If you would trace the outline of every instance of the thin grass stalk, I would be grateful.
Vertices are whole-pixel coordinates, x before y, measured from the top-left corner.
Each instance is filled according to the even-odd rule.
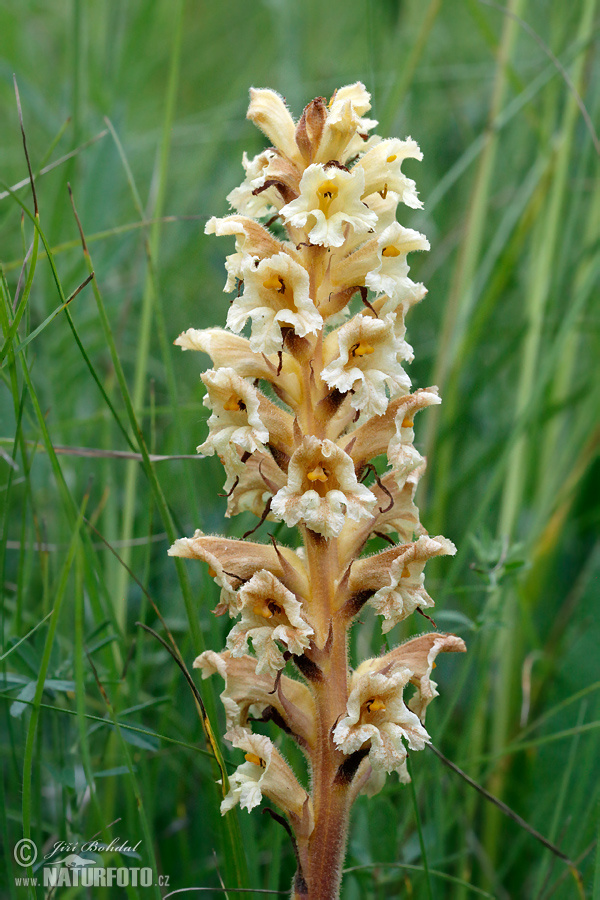
[[[568,792],[571,785],[577,762],[577,754],[579,749],[581,734],[577,733],[571,742],[569,753],[560,781],[548,836],[549,840],[556,842],[566,818],[566,806],[568,799]],[[542,858],[532,892],[532,896],[537,899],[542,897],[550,876],[554,860],[547,857]],[[587,702],[584,701],[581,705],[578,717],[577,727],[580,727],[583,723],[587,709]]]
[[[434,367],[433,380],[445,393],[446,383],[456,357],[456,352],[469,323],[468,317],[471,307],[475,276],[486,231],[485,225],[488,214],[493,174],[500,135],[494,125],[504,107],[509,83],[507,69],[512,66],[519,26],[511,14],[507,14],[504,19],[486,128],[482,136],[483,146],[468,203],[463,235],[454,270],[447,303],[445,309],[439,346]],[[432,526],[434,532],[443,527],[448,491],[448,479],[452,469],[453,445],[451,439],[445,439],[439,449],[439,463],[436,467],[435,496]],[[425,456],[430,455],[436,443],[438,429],[442,422],[438,410],[428,419],[425,431]],[[525,0],[509,0],[507,12],[519,17],[525,9]],[[450,408],[455,410],[458,387],[455,379],[450,399]],[[427,489],[427,479],[422,488],[424,494]]]
[[[394,129],[396,117],[420,63],[432,30],[439,15],[442,5],[442,0],[430,0],[423,16],[419,30],[402,67],[398,69],[397,77],[388,92],[381,117],[381,128],[387,134]],[[398,45],[404,51],[406,36],[404,32],[403,10],[399,9],[397,32],[395,39]]]
[[[152,216],[156,220],[151,229],[149,242],[151,258],[155,267],[157,265],[160,236],[160,219],[163,214],[167,185],[169,160],[172,138],[172,129],[178,90],[185,4],[183,0],[178,0],[173,13],[173,28],[170,58],[169,76],[167,85],[161,143],[158,156],[156,176],[156,193],[153,204]],[[132,394],[133,407],[137,416],[143,404],[147,386],[147,373],[153,321],[159,301],[155,293],[156,283],[149,264],[146,274],[138,332],[137,351]],[[132,537],[136,508],[137,467],[133,462],[126,465],[121,538],[126,541]],[[126,620],[127,575],[122,568],[116,584],[117,612],[118,619],[123,628]],[[127,565],[131,563],[132,549],[124,547],[124,560]]]
[[[35,744],[40,713],[40,706],[44,689],[61,609],[71,569],[80,539],[80,530],[89,495],[84,496],[67,555],[54,596],[54,602],[40,666],[24,750],[23,769],[22,801],[23,835],[24,839],[31,839],[32,831],[32,774]],[[33,868],[29,865],[26,872],[33,879]],[[32,889],[29,896],[35,896],[36,892]],[[40,822],[40,816],[35,820]]]
[[[84,640],[84,581],[85,557],[79,544],[75,562],[75,585],[74,650],[73,661],[78,734],[82,765],[90,793],[91,804],[95,814],[98,828],[106,824],[101,809],[94,776],[85,717],[86,701],[86,690],[84,664],[85,653]]]
[[[525,336],[517,396],[516,411],[518,417],[530,403],[539,374],[538,361],[547,304],[551,286],[552,263],[561,229],[561,216],[566,196],[568,167],[571,157],[574,128],[579,110],[576,98],[568,94],[561,126],[553,179],[545,215],[539,221],[526,297],[527,332]],[[520,646],[516,629],[518,605],[516,595],[510,590],[504,594],[502,626],[499,631],[493,654],[496,664],[496,669],[490,747],[492,752],[497,752],[505,745],[509,736],[512,700],[510,686],[514,679]],[[498,534],[509,542],[513,539],[518,523],[519,513],[524,501],[524,483],[528,460],[529,441],[524,433],[514,444],[503,490],[498,525]],[[484,847],[492,860],[497,860],[500,820],[496,811],[488,809],[486,814]],[[595,0],[586,0],[582,9],[578,34],[579,40],[586,40],[591,29],[596,5]],[[503,796],[506,771],[501,766],[488,787],[498,798]],[[585,60],[581,58],[575,68],[574,79],[577,91],[581,92]]]
[[[563,473],[568,464],[561,435],[572,418],[571,406],[568,402],[563,412],[558,414],[548,425],[542,451],[540,472],[556,472],[554,482],[545,493],[542,476],[538,479],[536,508],[541,504],[546,510],[563,479]],[[576,248],[586,250],[570,281],[574,297],[587,288],[590,300],[593,292],[594,277],[597,273],[598,262],[593,249],[600,233],[600,192],[596,191],[592,193],[582,237],[574,234],[575,220],[571,231],[573,252]],[[550,389],[549,403],[553,405],[564,402],[575,379],[578,359],[578,350],[581,345],[585,310],[582,310],[580,319],[571,330],[559,359],[556,374]],[[589,169],[590,156],[595,164],[593,145],[588,141],[588,151],[584,156],[578,171],[578,180],[584,179]],[[581,81],[581,72],[586,60],[581,57],[574,73],[576,83]],[[599,106],[600,94],[596,102],[596,110]]]
[[[159,231],[163,218],[159,212],[149,229],[144,222],[146,218],[137,186],[123,146],[110,120],[106,118],[106,122],[116,146],[126,175],[136,210],[144,227],[144,245],[147,262],[147,288],[152,294],[153,308],[166,376],[170,410],[177,410],[179,406],[178,393],[173,369],[171,344],[167,337],[155,255],[158,251]],[[189,495],[197,506],[196,486],[186,467],[185,476]],[[174,415],[174,429],[179,445],[183,445],[184,441],[183,427],[179,416]],[[116,596],[120,596],[122,574],[125,570],[120,568],[115,588]],[[172,121],[174,113],[174,97],[169,100],[171,109],[169,117]],[[140,419],[142,407],[136,407],[134,394],[134,407]],[[139,402],[143,404],[143,396]],[[165,203],[163,197],[161,204]]]

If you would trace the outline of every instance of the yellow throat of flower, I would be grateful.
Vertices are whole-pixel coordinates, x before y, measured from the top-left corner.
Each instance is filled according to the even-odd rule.
[[[329,180],[322,183],[317,190],[317,196],[319,200],[319,206],[322,212],[326,214],[328,213],[331,203],[335,200],[339,192],[337,185],[333,181]]]
[[[319,465],[309,472],[307,474],[307,479],[311,482],[317,482],[325,483],[328,479],[328,475],[321,465]]]

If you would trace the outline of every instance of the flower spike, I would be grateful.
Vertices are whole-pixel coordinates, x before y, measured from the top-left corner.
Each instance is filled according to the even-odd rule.
[[[456,553],[455,545],[443,536],[429,537],[421,521],[414,497],[426,463],[415,442],[415,413],[441,401],[435,386],[411,392],[406,366],[414,355],[405,338],[407,313],[427,294],[424,286],[409,277],[408,254],[430,249],[426,237],[396,219],[398,208],[421,208],[415,183],[402,169],[423,157],[416,142],[372,135],[370,95],[361,81],[339,88],[330,99],[315,97],[295,123],[283,97],[269,89],[251,89],[248,117],[273,144],[251,158],[243,155],[244,180],[227,195],[233,214],[208,220],[206,234],[234,238],[235,246],[226,259],[226,291],[234,293],[224,322],[203,330],[190,328],[176,339],[177,346],[206,353],[214,366],[201,376],[210,417],[200,453],[219,456],[226,470],[226,516],[253,513],[258,524],[240,528],[241,540],[197,533],[176,541],[168,553],[204,562],[221,595],[215,613],[231,623],[224,651],[206,650],[193,663],[205,678],[217,673],[225,683],[221,695],[229,743],[243,758],[224,789],[223,815],[238,805],[249,812],[266,799],[280,807],[299,865],[292,887],[292,900],[337,900],[351,805],[359,794],[376,795],[390,772],[408,782],[407,754],[423,749],[430,739],[424,724],[426,709],[439,692],[431,676],[439,653],[465,651],[461,637],[430,631],[350,667],[348,631],[366,603],[381,616],[381,635],[434,603],[425,586],[424,568],[430,558]],[[281,753],[282,741],[295,740],[309,764],[310,788],[304,787]],[[301,546],[285,530],[297,527]]]

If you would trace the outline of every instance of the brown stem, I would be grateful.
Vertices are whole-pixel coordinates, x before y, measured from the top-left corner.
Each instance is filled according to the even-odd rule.
[[[348,672],[346,624],[342,616],[335,612],[335,587],[338,574],[337,541],[324,539],[306,530],[305,543],[311,580],[312,603],[326,611],[330,625],[329,636],[323,648],[314,650],[312,656],[323,673],[323,678],[313,684],[317,716],[317,736],[312,761],[312,795],[314,814],[314,829],[305,848],[305,878],[308,894],[295,893],[306,900],[338,900],[342,865],[345,853],[350,806],[348,779],[336,777],[345,759],[334,744],[332,733],[337,722],[346,711],[348,695]]]

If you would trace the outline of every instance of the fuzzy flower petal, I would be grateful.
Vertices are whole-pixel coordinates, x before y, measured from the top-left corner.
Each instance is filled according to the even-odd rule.
[[[401,164],[406,158],[422,159],[422,154],[416,142],[409,137],[405,140],[391,139],[382,140],[364,154],[355,165],[353,171],[362,170],[365,176],[365,188],[362,196],[366,198],[372,193],[379,192],[385,197],[388,191],[398,194],[402,202],[409,207],[417,209],[422,207],[422,202],[418,199],[415,182],[404,175],[401,170]]]
[[[308,238],[311,243],[336,247],[342,246],[349,225],[357,233],[365,233],[373,229],[377,222],[377,216],[360,201],[364,191],[364,174],[362,170],[347,171],[330,166],[319,164],[311,164],[305,171],[300,182],[300,195],[282,208],[281,213],[286,223],[298,228],[308,229]]]
[[[322,319],[309,295],[309,273],[286,253],[280,253],[259,262],[248,258],[241,266],[241,276],[245,287],[241,297],[235,299],[230,307],[226,323],[233,332],[240,332],[248,319],[252,318],[252,330],[249,347],[256,353],[275,353],[282,349],[282,326],[292,327],[298,336],[303,337],[310,333],[316,334],[322,326]]]
[[[203,540],[205,536],[201,530],[197,530],[192,538],[178,538],[168,550],[168,555],[187,558],[194,557],[207,563],[209,567],[209,574],[221,589],[220,602],[214,611],[216,615],[221,615],[228,611],[239,611],[239,602],[237,590],[242,581],[230,573],[226,572],[222,562],[211,550],[203,545]]]
[[[370,95],[361,81],[339,88],[334,94],[329,104],[324,130],[315,161],[325,163],[332,159],[337,159],[344,163],[351,157],[363,151],[367,132],[377,125],[376,120],[365,118],[364,114],[371,109]]]
[[[335,742],[343,753],[350,755],[361,749],[365,744],[369,746],[369,760],[373,768],[388,772],[401,770],[406,760],[406,745],[413,750],[422,750],[429,738],[417,715],[406,707],[403,698],[403,689],[410,679],[411,671],[403,667],[388,676],[377,672],[353,673],[347,707],[347,715],[340,720],[334,729],[333,736]]]
[[[250,103],[247,114],[247,118],[260,128],[273,145],[291,160],[296,160],[300,161],[301,157],[295,140],[295,127],[293,119],[282,97],[276,92],[270,89],[262,89],[250,88]]]
[[[372,517],[371,509],[375,502],[373,493],[357,481],[351,458],[330,440],[320,440],[312,436],[306,436],[291,458],[288,471],[288,483],[273,497],[271,508],[273,514],[283,519],[290,527],[302,521],[312,530],[328,538],[337,536],[342,529],[346,515],[357,521],[365,517]]]
[[[403,484],[408,474],[415,469],[423,464],[424,459],[414,446],[415,437],[413,420],[416,412],[428,406],[441,404],[436,386],[426,389],[420,390],[409,396],[398,406],[395,416],[395,434],[391,439],[387,449],[388,458],[399,486]]]
[[[278,719],[303,748],[313,745],[315,738],[315,705],[309,687],[298,681],[281,674],[276,681],[271,675],[257,673],[257,659],[247,655],[235,659],[228,650],[218,653],[207,649],[194,660],[194,668],[201,670],[204,680],[217,672],[225,682],[225,687],[220,697],[226,713],[226,723],[228,730],[238,726],[248,727],[249,718]]]
[[[285,666],[284,656],[278,644],[283,644],[288,651],[300,656],[308,646],[314,631],[302,615],[302,605],[288,589],[267,570],[260,570],[239,590],[239,602],[241,610],[241,619],[231,631],[227,639],[227,645],[234,657],[243,656],[247,651],[250,638],[258,660],[256,674],[269,673],[274,676]]]
[[[227,257],[225,265],[228,276],[224,291],[230,292],[236,289],[237,281],[242,279],[242,264],[247,257],[251,256],[260,259],[280,252],[284,245],[280,242],[261,224],[246,216],[238,215],[231,215],[223,218],[211,217],[205,227],[205,234],[214,234],[218,236],[235,236],[236,240],[235,253]]]
[[[413,229],[405,228],[395,221],[383,231],[378,240],[378,265],[365,276],[365,285],[379,294],[387,294],[390,299],[381,310],[383,314],[394,309],[401,303],[404,313],[412,305],[422,299],[427,291],[422,284],[416,284],[408,277],[409,267],[407,261],[407,254],[415,250],[428,250],[430,245],[424,236]]]
[[[261,569],[268,569],[294,593],[305,597],[309,589],[305,566],[296,551],[285,547],[268,545],[204,534],[198,530],[192,538],[182,538],[177,540],[169,551],[169,555],[206,561],[216,571],[222,571],[236,588],[250,579],[255,572]],[[215,558],[221,568],[219,570],[210,557]],[[237,593],[234,600],[237,604]]]
[[[214,412],[209,419],[209,436],[205,442],[198,447],[198,452],[208,455],[218,454],[220,458],[234,469],[243,467],[236,447],[251,453],[258,449],[264,450],[270,435],[262,422],[259,413],[260,400],[257,390],[230,368],[222,368],[205,372],[201,377],[207,388],[204,404]]]
[[[440,536],[433,538],[422,535],[416,542],[406,545],[389,567],[386,583],[376,591],[369,601],[379,615],[384,617],[382,628],[383,633],[387,633],[398,623],[419,608],[430,608],[435,604],[424,586],[424,567],[429,558],[442,555],[454,555],[457,549],[452,542]]]
[[[229,777],[230,789],[220,806],[223,815],[239,803],[241,807],[250,811],[260,803],[263,795],[269,798],[285,812],[297,819],[302,819],[305,804],[310,803],[307,793],[300,785],[292,771],[268,737],[258,734],[254,734],[242,728],[234,728],[224,736],[237,749],[244,750],[246,761]]]
[[[366,417],[382,415],[386,410],[388,403],[386,384],[392,396],[406,393],[410,387],[410,381],[397,359],[411,360],[412,352],[410,346],[395,334],[393,313],[382,319],[378,319],[364,315],[358,315],[329,335],[326,344],[325,352],[328,356],[337,349],[338,353],[322,371],[322,377],[329,387],[344,393],[350,390],[354,391],[350,402],[353,408],[361,411]]]

